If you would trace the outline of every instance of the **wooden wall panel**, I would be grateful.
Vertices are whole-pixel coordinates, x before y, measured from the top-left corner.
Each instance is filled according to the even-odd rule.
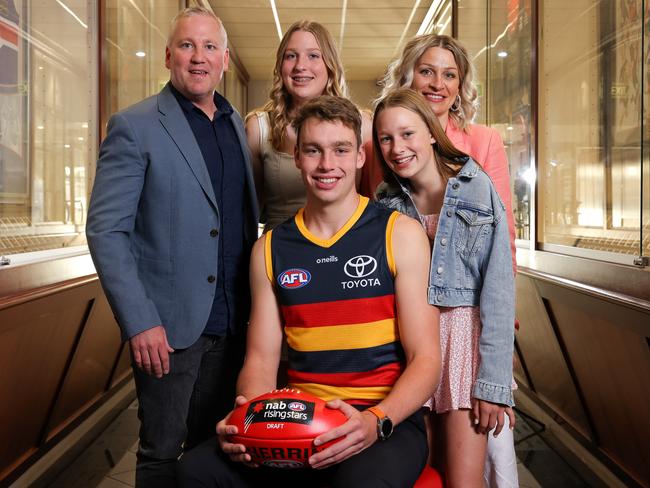
[[[532,383],[529,387],[549,406],[556,411],[576,429],[586,437],[591,438],[592,434],[561,349],[555,336],[553,327],[534,280],[519,272],[516,279],[517,305],[516,315],[520,322],[520,328],[517,334],[517,341]]]
[[[107,301],[102,292],[99,283],[96,281],[86,287],[95,299],[67,373],[47,428],[49,439],[103,394],[106,389],[115,364],[121,349],[121,342],[119,330]]]
[[[56,434],[62,431],[82,414],[89,412],[111,393],[111,389],[130,375],[128,355],[120,342],[119,331],[96,276],[91,274],[94,270],[88,257],[80,256],[51,264],[49,275],[46,262],[3,270],[0,290],[0,440],[0,485],[15,478],[27,465],[56,443]],[[56,282],[57,274],[71,279]]]
[[[116,364],[111,381],[111,387],[115,386],[118,383],[126,377],[132,374],[130,354],[130,350],[128,342],[125,342],[122,346],[121,352]]]
[[[608,455],[644,484],[650,485],[650,365],[650,353],[645,335],[638,332],[650,324],[650,314],[618,305],[577,292],[541,282],[539,289],[549,302],[553,314],[556,318],[558,331],[574,370],[574,374],[586,403],[597,435],[596,442]]]
[[[82,288],[74,288],[66,292],[64,296],[56,294],[0,310],[0,380],[0,419],[0,440],[0,471],[36,449],[40,443],[45,424],[62,380],[80,329],[86,318],[92,295]]]

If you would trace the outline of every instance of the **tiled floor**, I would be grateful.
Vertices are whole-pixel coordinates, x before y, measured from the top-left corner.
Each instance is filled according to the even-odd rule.
[[[88,449],[83,452],[50,486],[54,488],[121,488],[134,486],[138,427],[137,408],[135,402],[125,410]],[[565,488],[600,487],[604,485],[584,469],[579,469],[580,473],[570,465],[552,448],[546,433],[541,432],[542,426],[526,416],[518,414],[515,430],[515,440],[518,463],[520,488],[535,488],[558,487]]]

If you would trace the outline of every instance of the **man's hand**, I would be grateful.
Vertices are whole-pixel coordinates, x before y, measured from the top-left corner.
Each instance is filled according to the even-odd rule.
[[[504,426],[504,416],[507,415],[510,422],[510,428],[513,429],[515,425],[515,416],[511,407],[478,399],[473,399],[473,412],[475,427],[478,433],[482,434],[486,434],[493,429],[495,429],[493,435],[496,438]]]
[[[229,441],[228,436],[233,435],[238,433],[238,428],[234,425],[229,425],[228,422],[232,412],[232,410],[226,417],[217,423],[216,430],[219,446],[224,453],[228,454],[231,460],[235,462],[240,462],[252,467],[258,467],[258,465],[251,462],[251,456],[245,452],[246,450],[245,446],[241,444],[234,444]],[[244,404],[248,401],[243,395],[238,395],[235,400],[235,408]]]
[[[169,374],[169,353],[173,353],[174,349],[170,347],[167,341],[165,330],[163,326],[157,326],[146,330],[130,338],[130,345],[134,360],[138,368],[150,375],[160,378],[165,374]]]
[[[360,412],[350,405],[338,399],[327,403],[327,407],[341,410],[348,419],[346,423],[327,432],[317,437],[313,443],[317,446],[321,446],[335,439],[340,439],[322,451],[310,457],[309,463],[313,468],[320,469],[334,465],[362,451],[377,441],[377,419],[371,412]]]

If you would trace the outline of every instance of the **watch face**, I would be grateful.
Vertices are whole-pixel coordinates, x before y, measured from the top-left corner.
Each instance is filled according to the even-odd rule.
[[[384,440],[388,439],[392,433],[393,431],[393,424],[390,418],[386,417],[384,417],[380,422],[380,430],[381,434],[380,437]]]

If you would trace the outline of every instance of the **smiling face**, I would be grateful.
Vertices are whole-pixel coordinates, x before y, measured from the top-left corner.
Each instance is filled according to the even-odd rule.
[[[325,90],[328,80],[327,68],[323,60],[323,54],[314,35],[309,32],[297,30],[290,37],[285,50],[281,66],[281,75],[284,86],[291,97],[294,105],[300,105],[323,94]]]
[[[171,71],[171,84],[184,96],[207,113],[209,108],[213,106],[213,93],[220,81],[224,71],[228,69],[229,53],[226,45],[225,36],[217,20],[209,16],[203,15],[193,15],[186,17],[182,17],[177,21],[166,51],[165,65]]]
[[[444,129],[446,126],[450,109],[459,93],[460,83],[459,70],[452,51],[439,47],[428,48],[415,64],[411,88],[421,93],[429,103]]]
[[[356,135],[353,129],[345,125],[340,121],[322,121],[313,117],[305,120],[300,128],[299,137],[294,154],[296,166],[301,170],[302,177],[310,199],[316,199],[323,203],[332,203],[341,201],[350,196],[356,196],[355,183],[356,171],[364,165],[365,153],[358,143]]]
[[[377,138],[382,155],[390,170],[402,178],[409,179],[416,178],[422,173],[435,168],[435,163],[432,144],[434,140],[427,126],[420,116],[405,108],[397,106],[384,109],[377,116],[376,124]]]

